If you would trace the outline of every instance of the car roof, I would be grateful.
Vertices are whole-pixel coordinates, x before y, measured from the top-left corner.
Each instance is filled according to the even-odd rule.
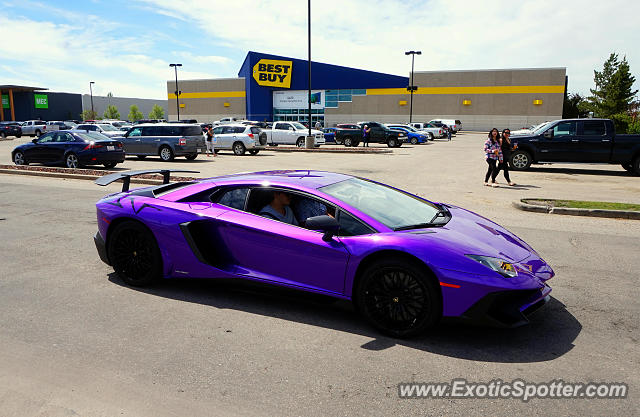
[[[244,124],[234,123],[233,124],[229,123],[231,124],[227,124],[216,126],[217,127],[240,127],[244,128],[257,127],[257,126],[248,125]]]
[[[165,126],[196,126],[200,127],[200,123],[175,123],[163,122],[159,122],[157,123],[144,123],[136,124],[135,127],[147,127],[152,126],[150,127]]]
[[[304,170],[275,170],[273,171],[265,171],[233,174],[206,179],[221,185],[227,185],[249,183],[262,183],[274,186],[288,186],[294,188],[298,187],[316,189],[328,185],[343,181],[355,177],[345,174],[324,171]]]

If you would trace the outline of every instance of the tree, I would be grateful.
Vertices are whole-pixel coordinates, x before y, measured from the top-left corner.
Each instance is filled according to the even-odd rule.
[[[160,106],[156,104],[157,105],[154,105],[151,111],[148,116],[149,119],[164,119],[164,109]]]
[[[109,119],[118,119],[120,118],[120,114],[116,106],[114,105],[108,105],[107,108],[104,113],[104,118]]]
[[[128,115],[128,120],[131,121],[135,121],[139,120],[143,118],[143,114],[140,112],[139,108],[135,105],[131,105],[130,107],[130,111]]]
[[[589,111],[584,108],[585,100],[586,99],[576,92],[565,97],[563,107],[563,119],[587,117]]]
[[[625,56],[620,62],[617,53],[612,53],[603,66],[603,71],[594,70],[594,78],[595,88],[590,90],[592,95],[588,99],[588,107],[596,116],[606,118],[612,118],[617,114],[624,114],[628,113],[632,102],[638,90],[631,90],[636,78],[631,75],[630,68]]]
[[[84,120],[96,120],[98,119],[97,112],[90,110],[92,109],[88,109],[83,111],[82,112],[80,115],[81,119]]]

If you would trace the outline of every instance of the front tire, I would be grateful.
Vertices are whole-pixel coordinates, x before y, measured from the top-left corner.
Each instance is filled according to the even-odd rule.
[[[371,324],[382,332],[391,336],[400,338],[416,335],[435,325],[439,320],[442,314],[442,307],[441,294],[434,278],[430,276],[416,264],[392,259],[381,259],[371,264],[363,273],[356,289],[354,300],[359,311]]]
[[[76,169],[74,168],[79,168],[80,165],[79,162],[77,155],[73,153],[69,153],[65,158],[65,164],[67,168],[71,168]]]
[[[171,162],[174,158],[174,154],[170,147],[166,146],[162,146],[159,151],[159,155],[162,161],[167,162]]]
[[[117,226],[109,240],[108,247],[108,255],[115,271],[126,284],[133,286],[146,286],[159,279],[162,271],[162,260],[156,240],[150,230],[141,224],[133,221],[126,221]]]
[[[513,152],[509,161],[510,165],[513,170],[520,171],[527,170],[530,166],[532,162],[531,155],[527,152],[522,150],[518,150]]]
[[[18,151],[17,153],[16,151],[13,158],[15,165],[28,165],[26,158],[22,152]]]
[[[410,139],[410,141],[412,145],[417,145],[418,143],[418,139],[414,137]]]
[[[233,151],[235,155],[240,156],[244,155],[246,151],[246,149],[243,143],[241,142],[235,142],[233,145]]]
[[[429,138],[428,140],[431,141],[433,141],[435,138],[433,134],[434,133],[428,132]]]
[[[391,148],[397,147],[397,140],[393,138],[392,138],[388,140],[387,145],[390,149]]]
[[[300,148],[306,147],[305,146],[305,139],[303,138],[298,138],[296,142],[296,146]]]

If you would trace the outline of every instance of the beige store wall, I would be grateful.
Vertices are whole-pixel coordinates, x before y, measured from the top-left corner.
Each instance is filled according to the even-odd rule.
[[[185,107],[180,107],[180,119],[195,119],[203,123],[210,123],[225,117],[233,117],[244,118],[246,113],[246,105],[245,82],[244,78],[228,78],[230,79],[178,80],[178,85],[181,91],[180,102]],[[169,121],[177,119],[175,88],[175,81],[167,81],[167,88],[169,111]]]

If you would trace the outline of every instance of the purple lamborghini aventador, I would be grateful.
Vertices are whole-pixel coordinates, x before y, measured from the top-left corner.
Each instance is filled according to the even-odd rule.
[[[459,207],[430,201],[381,183],[344,174],[313,171],[273,171],[230,175],[187,182],[169,183],[169,170],[117,172],[95,181],[102,186],[120,179],[124,182],[123,191],[105,197],[97,203],[98,231],[94,238],[100,256],[128,285],[143,286],[163,278],[231,278],[255,280],[351,300],[364,317],[382,332],[397,337],[415,335],[434,325],[443,317],[456,317],[494,325],[513,327],[526,323],[528,315],[548,301],[551,289],[545,282],[555,275],[550,266],[524,241],[492,221]],[[163,173],[166,184],[129,190],[130,177],[148,173]]]

